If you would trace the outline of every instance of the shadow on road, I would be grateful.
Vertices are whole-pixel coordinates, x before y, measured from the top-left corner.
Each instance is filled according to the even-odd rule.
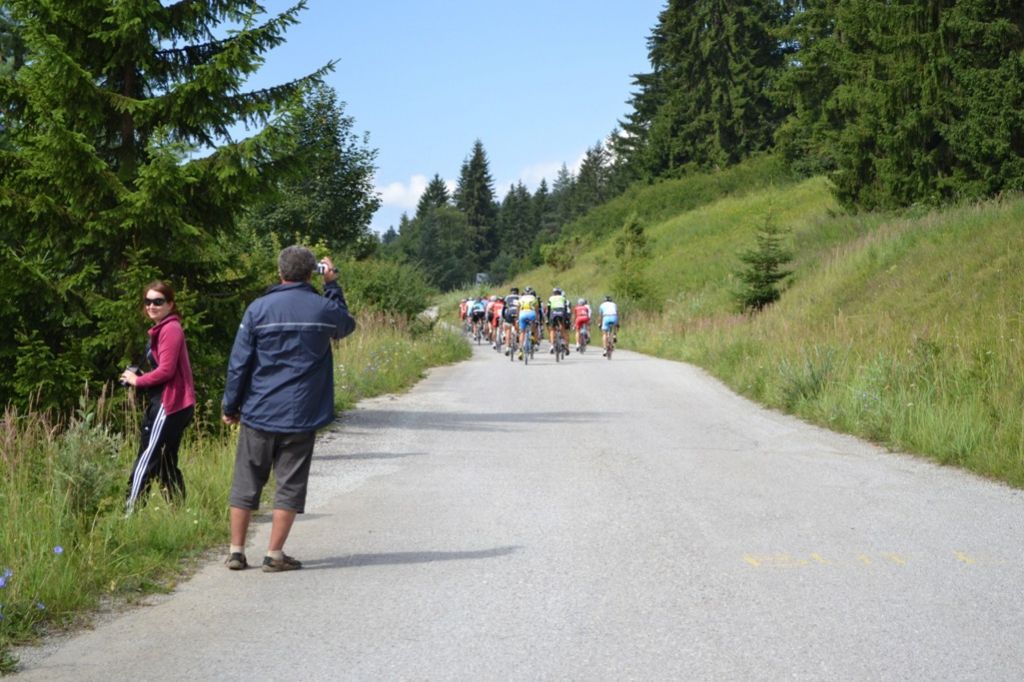
[[[446,561],[475,560],[496,558],[509,555],[519,550],[520,546],[505,546],[485,550],[450,552],[409,552],[347,555],[316,560],[303,561],[303,570],[310,569],[331,569],[370,566],[416,564]]]
[[[523,411],[494,413],[483,412],[457,413],[438,411],[378,410],[368,409],[350,412],[336,422],[343,427],[366,428],[380,427],[462,431],[520,430],[523,423],[591,423],[608,418],[609,413],[599,412],[566,411],[556,412],[527,412]]]
[[[369,452],[367,453],[339,454],[331,455],[322,455],[314,454],[314,459],[318,461],[340,461],[379,460],[400,459],[410,457],[418,457],[427,455],[429,453],[421,452],[397,453],[377,453]]]

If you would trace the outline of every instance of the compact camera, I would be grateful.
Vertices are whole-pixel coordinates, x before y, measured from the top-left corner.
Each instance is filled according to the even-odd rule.
[[[133,373],[138,376],[142,374],[141,370],[138,366],[130,365],[125,368],[125,370]],[[124,379],[119,379],[118,381],[121,386],[127,386],[129,385]]]
[[[326,273],[330,270],[332,272],[336,274],[339,272],[337,267],[331,268],[324,262],[319,262],[317,265],[317,271],[320,275],[324,275]]]

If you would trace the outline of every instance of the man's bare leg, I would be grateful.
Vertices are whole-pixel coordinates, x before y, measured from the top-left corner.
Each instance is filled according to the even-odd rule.
[[[279,509],[273,509],[272,526],[268,551],[281,551],[287,539],[295,519],[297,512],[291,510]]]

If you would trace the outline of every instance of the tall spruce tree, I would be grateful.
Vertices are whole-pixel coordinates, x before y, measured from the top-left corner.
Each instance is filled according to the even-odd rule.
[[[553,241],[558,235],[561,226],[558,220],[556,205],[546,179],[542,179],[532,198],[533,204],[534,221],[536,228],[534,243],[534,250],[539,258],[539,252],[536,247],[538,242],[542,241],[546,242]],[[532,264],[539,264],[539,261]]]
[[[837,42],[834,38],[837,3],[833,0],[793,0],[789,19],[781,34],[783,43],[787,48],[788,66],[781,74],[776,96],[790,107],[791,112],[775,133],[775,146],[793,170],[804,175],[821,174],[835,170],[837,133],[830,111],[830,101],[840,83],[837,68]]]
[[[267,51],[280,44],[305,3],[258,23],[265,15],[256,0],[184,0],[169,4],[99,0],[5,1],[26,48],[25,66],[0,82],[0,110],[18,117],[9,128],[10,148],[0,150],[0,282],[6,297],[0,312],[0,403],[14,396],[44,406],[74,403],[87,379],[113,377],[121,362],[136,355],[145,325],[137,308],[141,286],[155,276],[170,279],[180,290],[197,366],[223,360],[206,354],[225,350],[239,313],[239,284],[224,281],[238,270],[231,231],[243,206],[275,179],[293,139],[273,120],[295,107],[303,91],[324,72],[258,91],[243,91],[244,81],[259,68]],[[261,130],[245,140],[233,141],[230,130],[241,122]],[[226,38],[211,38],[224,23],[233,28]]]
[[[512,258],[518,260],[526,256],[531,249],[536,232],[535,214],[532,205],[532,198],[528,190],[521,181],[510,187],[502,202],[497,222],[500,244],[500,252],[507,254]]]
[[[587,149],[576,178],[573,194],[574,215],[581,215],[610,199],[610,171],[609,156],[602,142],[598,142],[592,147]]]
[[[482,143],[478,138],[475,142],[471,153],[462,166],[454,197],[455,207],[465,215],[473,234],[473,244],[479,263],[486,264],[496,255],[498,245],[495,221],[497,213],[493,183],[490,173],[488,160]]]
[[[451,207],[440,207],[426,213],[422,219],[414,221],[417,225],[419,236],[415,261],[419,264],[431,284],[445,291],[470,284],[474,279],[478,264],[475,254],[466,246],[473,240],[473,229],[464,213]]]
[[[564,162],[556,175],[552,185],[551,196],[552,208],[559,231],[576,217],[573,200],[576,181],[575,175],[568,168]],[[552,239],[558,234],[551,234]]]
[[[625,134],[616,140],[616,151],[627,158],[637,176],[656,177],[695,167],[718,167],[736,163],[750,154],[770,147],[773,133],[786,112],[769,96],[784,64],[784,53],[775,35],[785,21],[785,6],[776,0],[669,0],[648,40],[649,57],[653,71],[633,77],[638,89],[630,100],[633,110],[621,124]]]
[[[835,31],[828,45],[839,82],[826,105],[836,141],[836,170],[832,176],[839,199],[846,204],[868,208],[902,206],[916,202],[935,203],[953,198],[982,196],[1004,190],[1024,187],[1024,5],[1006,0],[959,2],[952,0],[843,0],[836,8]]]

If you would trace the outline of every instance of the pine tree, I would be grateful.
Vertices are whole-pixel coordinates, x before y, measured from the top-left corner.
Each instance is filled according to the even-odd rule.
[[[570,222],[577,216],[573,200],[576,182],[576,178],[563,162],[552,185],[551,197],[552,207],[559,230]],[[545,235],[547,237],[556,238],[557,234]]]
[[[776,0],[669,0],[648,40],[649,57],[653,71],[633,77],[638,89],[630,100],[634,110],[620,123],[625,134],[614,143],[636,176],[651,177],[677,173],[692,167],[719,167],[736,163],[751,154],[769,148],[775,130],[785,113],[769,96],[784,64],[783,51],[774,34],[785,20],[784,6]]]
[[[497,212],[492,179],[485,150],[481,141],[476,139],[470,156],[463,163],[454,197],[455,206],[464,214],[473,233],[473,245],[480,263],[488,263],[497,252],[498,245],[495,222]]]
[[[776,147],[793,170],[806,176],[835,171],[837,135],[830,112],[829,102],[840,83],[836,55],[837,44],[834,38],[837,3],[833,0],[795,0],[789,20],[781,33],[783,44],[787,46],[788,65],[780,76],[776,96],[790,105],[791,113],[775,133]]]
[[[549,189],[546,179],[542,179],[532,199],[533,205],[533,220],[535,225],[534,252],[538,242],[542,241],[546,242],[554,240],[557,236],[561,225],[558,221],[557,210],[553,196]]]
[[[497,221],[500,247],[499,251],[508,255],[514,259],[522,259],[530,252],[536,233],[535,215],[532,204],[532,198],[528,190],[521,181],[510,187],[501,205]]]
[[[451,198],[446,184],[439,174],[435,174],[427,186],[418,203],[415,218],[422,218],[428,211],[438,208],[450,205]]]
[[[418,225],[419,237],[418,248],[415,261],[426,274],[431,284],[445,291],[466,285],[472,282],[477,271],[478,263],[474,253],[465,246],[472,242],[473,230],[465,214],[451,207],[441,207],[427,213],[422,219],[414,221]]]
[[[916,202],[936,203],[955,198],[983,196],[1024,185],[1024,5],[1006,0],[959,2],[953,0],[842,0],[836,10],[835,31],[827,46],[840,83],[825,105],[836,141],[836,171],[831,175],[842,203],[867,208],[903,206]]]
[[[782,246],[785,235],[784,231],[775,224],[771,216],[768,216],[756,236],[756,247],[740,254],[739,258],[746,267],[736,274],[744,287],[735,294],[736,300],[742,311],[758,312],[781,298],[780,284],[793,273],[783,268],[792,258],[792,254]]]
[[[0,83],[0,111],[17,117],[9,127],[10,149],[0,151],[0,283],[6,295],[0,314],[0,400],[33,395],[39,406],[60,405],[76,400],[86,379],[113,376],[123,361],[133,356],[144,333],[137,302],[142,284],[155,277],[169,278],[179,289],[195,351],[193,362],[201,372],[205,362],[220,363],[242,302],[230,296],[200,296],[206,291],[246,293],[241,282],[221,283],[234,272],[242,272],[232,231],[243,206],[275,180],[293,140],[274,120],[296,106],[303,91],[324,72],[261,91],[244,92],[244,81],[258,69],[267,51],[280,44],[304,3],[258,24],[262,11],[256,0],[213,0],[170,4],[89,0],[6,0],[27,52],[24,66]],[[233,141],[230,130],[241,122],[262,129],[247,140]],[[238,28],[223,39],[210,39],[225,21]]]
[[[629,300],[638,308],[649,309],[657,307],[653,299],[651,286],[645,271],[650,255],[650,249],[645,230],[635,212],[628,216],[615,240],[615,252],[618,263],[612,282],[612,287],[619,298]]]
[[[598,142],[592,148],[588,148],[586,152],[577,175],[573,193],[574,215],[583,215],[593,208],[602,204],[610,198],[610,176],[609,157],[602,143]]]

